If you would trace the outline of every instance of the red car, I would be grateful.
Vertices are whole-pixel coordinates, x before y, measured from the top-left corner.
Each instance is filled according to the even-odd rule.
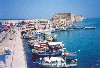
[[[4,31],[6,31],[8,30],[8,26],[6,24],[4,27],[3,25]]]

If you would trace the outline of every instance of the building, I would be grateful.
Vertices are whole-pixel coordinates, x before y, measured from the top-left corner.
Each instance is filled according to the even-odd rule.
[[[54,26],[58,26],[58,27],[62,26],[66,26],[73,25],[73,22],[80,21],[84,20],[83,19],[83,16],[75,15],[71,13],[57,13],[53,15],[52,20],[52,25]]]
[[[66,21],[70,21],[69,20],[73,22],[74,22],[74,14],[70,13],[56,13],[58,14],[54,14],[52,18],[52,20],[55,20],[53,21],[61,19],[66,19]]]
[[[75,22],[74,18],[74,14],[70,13],[57,13],[53,15],[52,20],[53,23],[51,24],[54,26],[59,26],[57,27],[63,26],[67,26],[73,24],[74,20]]]

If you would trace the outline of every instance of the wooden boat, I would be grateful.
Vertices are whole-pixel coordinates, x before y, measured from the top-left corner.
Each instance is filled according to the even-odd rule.
[[[41,68],[42,67],[52,68],[50,67],[54,68],[58,68],[67,67],[65,68],[69,67],[67,68],[72,67],[73,68],[77,66],[77,61],[74,59],[70,60],[72,59],[68,59],[67,61],[65,60],[61,57],[45,57],[42,62],[39,63]]]
[[[54,35],[53,38],[52,42],[58,41],[57,40],[58,36],[56,35]]]
[[[22,37],[25,39],[31,39],[32,37],[33,36],[29,34],[26,34]]]
[[[46,40],[51,41],[53,40],[53,36],[48,36],[46,39]]]
[[[56,29],[55,27],[55,32],[60,31],[58,27]]]
[[[60,27],[59,30],[62,31],[66,31],[66,28],[64,27]]]
[[[64,45],[63,46],[62,42],[52,42],[48,43],[40,43],[40,46],[35,47],[35,49],[32,49],[33,56],[37,54],[39,57],[53,56],[61,56],[62,54],[62,48]]]
[[[46,57],[43,59],[45,61],[39,64],[41,65],[39,66],[44,67],[49,67],[47,68],[52,67],[63,67],[65,64],[66,66],[66,64],[65,60],[60,57]]]
[[[29,39],[28,42],[28,47],[33,48],[34,48],[34,39]]]
[[[38,63],[39,64],[41,68],[45,68],[45,67],[50,68],[53,67],[51,68],[56,68],[60,67],[58,68],[67,67],[65,68],[69,67],[68,68],[70,67],[75,68],[73,67],[77,67],[77,59],[75,58],[76,54],[67,52],[68,51],[64,51],[67,49],[62,47],[65,46],[61,43],[63,42],[49,42],[51,43],[47,43],[45,44],[46,43],[41,43],[41,45],[39,46],[36,47],[38,48],[32,49],[33,56],[35,60],[34,64],[35,63]],[[51,45],[52,50],[49,51],[45,49],[47,49],[47,44],[49,44],[50,47]],[[61,54],[64,53],[64,55]],[[56,47],[58,48],[55,48]]]
[[[32,50],[35,46],[40,45],[40,42],[38,38],[36,37],[34,37],[28,40],[28,47],[32,48]]]
[[[54,27],[53,29],[52,27],[51,33],[54,33],[55,31]]]

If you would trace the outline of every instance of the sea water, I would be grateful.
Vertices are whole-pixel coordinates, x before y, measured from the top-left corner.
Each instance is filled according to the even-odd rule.
[[[100,68],[100,19],[98,18],[92,18],[90,19],[85,19],[81,22],[78,22],[74,24],[77,26],[84,27],[89,26],[96,27],[96,29],[82,30],[84,29],[71,30],[65,31],[61,31],[54,33],[58,35],[58,37],[57,41],[62,42],[62,40],[64,44],[66,49],[70,52],[76,52],[77,54],[78,61],[78,65],[77,68]],[[28,48],[27,42],[24,43],[25,47],[24,46],[25,50],[27,59],[28,68],[39,68],[39,65],[37,64],[33,64],[32,61],[32,54],[31,49]]]

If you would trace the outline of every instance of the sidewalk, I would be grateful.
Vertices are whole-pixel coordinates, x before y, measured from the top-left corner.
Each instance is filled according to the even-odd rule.
[[[6,59],[6,67],[4,68],[27,68],[27,64],[24,52],[23,44],[22,43],[22,39],[20,38],[21,36],[20,31],[16,30],[16,34],[14,35],[13,36],[13,40],[8,40],[7,44],[9,49],[11,49],[11,53],[12,51],[11,55],[8,55]]]

